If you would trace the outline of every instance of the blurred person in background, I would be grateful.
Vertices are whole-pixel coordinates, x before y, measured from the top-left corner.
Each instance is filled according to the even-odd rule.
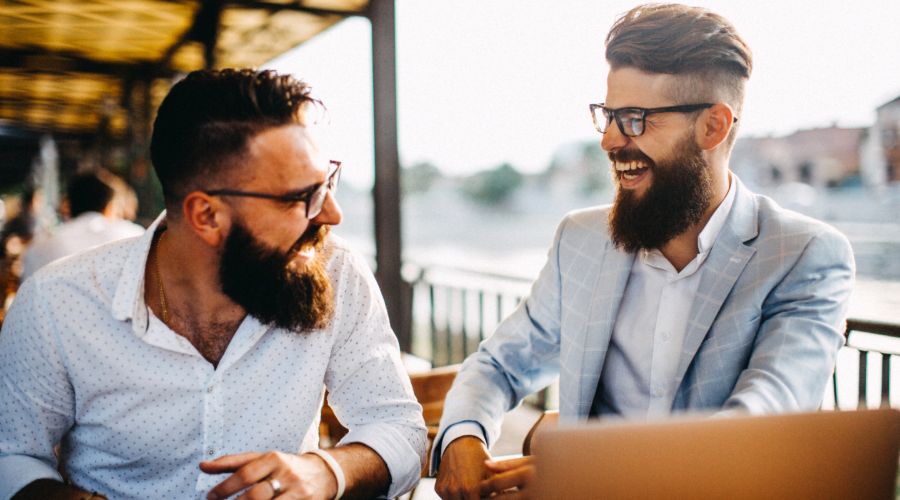
[[[43,202],[43,196],[41,190],[35,187],[29,186],[24,189],[19,198],[18,209],[14,216],[7,221],[0,233],[0,294],[2,298],[0,305],[0,321],[2,321],[6,311],[11,303],[22,280],[23,267],[22,258],[23,254],[36,235],[40,233],[40,220],[37,214]]]
[[[527,497],[527,485],[534,472],[532,457],[494,462],[488,450],[497,439],[504,413],[559,377],[561,422],[571,424],[594,418],[654,419],[681,412],[715,412],[719,415],[813,411],[819,407],[841,346],[848,303],[854,280],[854,260],[848,240],[831,226],[779,207],[773,200],[751,192],[728,168],[752,64],[750,49],[728,20],[708,10],[671,3],[638,6],[617,19],[606,39],[606,56],[609,66],[605,103],[589,105],[603,148],[609,155],[617,191],[612,206],[591,207],[568,214],[559,226],[546,263],[527,298],[464,363],[446,399],[440,427],[433,450],[431,471],[439,471],[436,488],[443,498],[476,498],[524,487],[515,497]]]
[[[324,157],[309,134],[304,111],[317,102],[304,82],[272,71],[223,70],[193,72],[172,87],[156,114],[150,146],[153,165],[163,189],[166,209],[140,238],[129,238],[68,258],[64,265],[51,265],[24,282],[0,332],[0,498],[95,498],[91,491],[117,499],[170,498],[227,498],[243,491],[246,498],[314,498],[399,496],[417,483],[424,460],[427,432],[375,279],[364,258],[328,231],[344,217],[335,197],[342,163]],[[325,390],[330,407],[348,432],[332,449],[319,450],[319,424]]]
[[[123,209],[125,201],[120,198],[127,195],[122,186],[114,187],[116,181],[124,185],[123,181],[109,172],[91,172],[76,175],[68,182],[66,202],[70,219],[57,227],[36,236],[25,252],[23,258],[22,280],[26,279],[39,269],[56,260],[114,241],[143,234],[145,228],[123,219]]]
[[[43,201],[42,191],[34,187],[26,187],[20,195],[18,213],[6,222],[0,235],[0,258],[19,256],[36,235],[39,229],[39,220],[37,213]]]

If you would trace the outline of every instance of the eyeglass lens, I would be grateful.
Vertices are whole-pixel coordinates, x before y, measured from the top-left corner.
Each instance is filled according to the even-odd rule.
[[[321,213],[327,193],[331,191],[333,195],[336,191],[340,176],[340,164],[338,164],[333,173],[329,177],[326,182],[319,186],[319,188],[314,191],[307,206],[307,218],[312,219],[316,217]]]
[[[614,119],[624,135],[632,137],[642,135],[644,128],[644,114],[641,110],[625,108],[613,111],[602,107],[593,108],[595,126],[601,133],[605,133]]]

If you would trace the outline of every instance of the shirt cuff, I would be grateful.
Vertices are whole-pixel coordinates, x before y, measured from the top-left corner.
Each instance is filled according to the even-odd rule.
[[[6,455],[0,457],[0,498],[10,498],[20,490],[32,482],[41,479],[50,479],[62,481],[62,477],[54,467],[44,461],[30,456],[20,455]]]
[[[391,475],[391,484],[387,493],[386,498],[395,498],[410,490],[418,481],[422,468],[426,435],[425,428],[398,426],[382,423],[365,425],[353,429],[341,439],[337,446],[353,443],[360,443],[366,445],[378,454],[386,464]]]
[[[481,425],[474,421],[462,421],[448,427],[443,436],[441,443],[441,455],[442,457],[448,445],[456,439],[467,436],[472,436],[478,438],[486,445],[486,440]]]

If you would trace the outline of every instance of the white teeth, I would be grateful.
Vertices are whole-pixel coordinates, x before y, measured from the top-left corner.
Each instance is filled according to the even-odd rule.
[[[622,163],[617,162],[613,165],[615,166],[615,170],[620,172],[624,172],[632,170],[637,170],[645,167],[645,164],[635,161],[630,161],[632,162]]]

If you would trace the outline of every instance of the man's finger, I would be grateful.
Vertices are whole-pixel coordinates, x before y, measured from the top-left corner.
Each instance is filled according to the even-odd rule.
[[[531,470],[531,466],[522,466],[522,467],[497,474],[490,478],[485,480],[480,483],[480,492],[482,496],[487,496],[493,493],[498,493],[511,488],[524,486],[530,478]]]
[[[199,464],[200,468],[203,472],[212,474],[233,471],[254,460],[262,456],[262,453],[256,452],[246,452],[237,454],[224,455],[213,460],[204,461]]]
[[[269,498],[274,498],[277,496],[271,485],[268,481],[260,481],[245,491],[235,500],[250,500],[262,498],[268,499]]]
[[[271,454],[267,454],[260,456],[256,459],[242,466],[230,476],[218,484],[208,493],[207,498],[211,500],[226,498],[244,489],[262,481],[268,477],[274,472],[277,462]]]
[[[498,461],[488,460],[485,463],[486,467],[492,472],[498,473],[514,469],[531,464],[533,460],[531,456],[522,457]]]

